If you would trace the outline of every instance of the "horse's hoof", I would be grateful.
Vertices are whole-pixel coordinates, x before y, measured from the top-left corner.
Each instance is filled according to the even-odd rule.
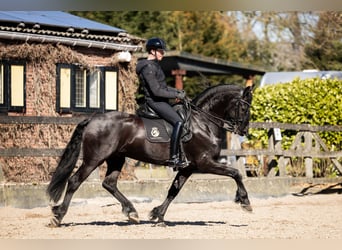
[[[139,216],[138,216],[137,212],[130,212],[128,215],[128,217],[129,221],[134,223],[139,224],[140,222]]]
[[[152,225],[154,227],[166,227],[167,226],[164,221],[159,221],[161,222],[158,222]]]
[[[251,206],[250,205],[242,204],[241,203],[241,207],[244,211],[248,212],[252,212],[253,210]]]
[[[154,221],[157,220],[157,216],[153,215],[149,215],[149,219],[150,221]]]
[[[52,217],[50,220],[50,224],[49,222],[46,226],[51,228],[55,228],[60,226],[60,222],[56,217]]]
[[[149,214],[149,219],[150,221],[154,221],[158,219],[158,215],[156,213],[154,208]]]

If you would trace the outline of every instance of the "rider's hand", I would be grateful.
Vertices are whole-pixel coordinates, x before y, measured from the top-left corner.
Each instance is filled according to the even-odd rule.
[[[184,99],[186,95],[184,90],[179,90],[176,97],[177,98],[181,100],[183,100]]]

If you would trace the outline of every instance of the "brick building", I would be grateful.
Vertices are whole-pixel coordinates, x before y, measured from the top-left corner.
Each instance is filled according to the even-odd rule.
[[[140,38],[132,36],[122,29],[106,25],[59,11],[0,11],[0,162],[0,172],[3,181],[26,182],[48,181],[50,173],[56,165],[57,158],[68,141],[76,123],[85,116],[98,112],[105,112],[113,110],[120,110],[128,112],[133,112],[135,108],[135,88],[137,80],[134,70],[136,60],[130,53],[142,50],[144,41]]]

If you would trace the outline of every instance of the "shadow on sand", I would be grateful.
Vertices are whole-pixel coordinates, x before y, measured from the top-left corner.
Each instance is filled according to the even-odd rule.
[[[135,223],[128,221],[109,222],[107,221],[96,221],[81,223],[63,223],[59,226],[61,227],[65,227],[86,226],[122,226],[141,225],[145,225],[158,226],[158,223],[151,221],[145,220],[141,220],[140,223]],[[169,221],[165,221],[165,223],[160,225],[161,226],[167,226],[169,227],[189,225],[192,226],[208,226],[218,224],[226,224],[226,222],[220,221]],[[236,225],[230,225],[233,226],[238,226]]]
[[[303,188],[300,192],[296,193],[291,193],[295,196],[315,195],[322,194],[342,194],[342,183],[337,183],[326,186],[328,185],[316,184],[312,184],[307,187]]]

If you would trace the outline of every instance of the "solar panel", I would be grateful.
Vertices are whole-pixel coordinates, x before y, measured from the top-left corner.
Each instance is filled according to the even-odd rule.
[[[22,22],[26,24],[36,24],[59,27],[72,27],[76,29],[85,29],[97,31],[118,33],[121,32],[126,32],[125,30],[101,23],[84,18],[80,17],[61,11],[0,11],[0,22],[6,21],[7,22]]]

